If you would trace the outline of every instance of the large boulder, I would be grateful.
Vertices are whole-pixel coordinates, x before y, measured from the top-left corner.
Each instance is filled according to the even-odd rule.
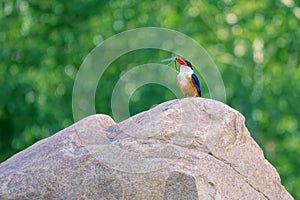
[[[0,199],[173,199],[245,199],[249,200],[270,199],[286,200],[293,199],[281,184],[279,176],[274,167],[264,158],[262,150],[251,137],[244,123],[244,117],[238,112],[224,104],[213,100],[200,98],[187,98],[166,102],[117,124],[107,115],[94,115],[86,118],[59,132],[50,137],[38,142],[4,162],[0,166]]]

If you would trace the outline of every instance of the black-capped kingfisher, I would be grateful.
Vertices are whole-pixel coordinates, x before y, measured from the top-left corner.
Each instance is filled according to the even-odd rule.
[[[193,70],[192,65],[189,61],[179,58],[175,58],[175,59],[180,65],[180,71],[178,75],[177,76],[177,84],[183,93],[184,95],[184,97],[201,97],[200,81],[196,75]]]

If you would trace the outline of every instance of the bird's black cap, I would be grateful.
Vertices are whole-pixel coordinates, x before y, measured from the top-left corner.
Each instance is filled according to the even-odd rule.
[[[189,61],[185,60],[184,61],[186,62],[187,66],[191,68],[192,69],[193,69],[192,65]]]

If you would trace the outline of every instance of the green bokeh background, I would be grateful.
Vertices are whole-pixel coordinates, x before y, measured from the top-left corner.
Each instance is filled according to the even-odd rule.
[[[283,184],[295,199],[300,199],[300,138],[299,134],[300,80],[300,0],[273,0],[257,1],[231,0],[149,1],[120,0],[112,1],[78,0],[69,1],[23,0],[0,0],[0,163],[17,152],[73,123],[72,108],[72,90],[77,71],[89,52],[107,38],[123,31],[141,27],[163,27],[181,32],[194,39],[206,49],[218,67],[226,87],[227,104],[239,111],[245,116],[247,126],[254,138],[264,151],[265,156],[279,172]],[[143,64],[157,62],[172,55],[168,52],[155,49],[142,49],[123,55],[113,62],[105,72],[99,83],[106,86],[98,88],[96,96],[96,112],[111,115],[111,93],[120,76],[133,67]],[[175,95],[163,86],[152,84],[138,88],[133,95],[129,107],[132,115],[148,109],[154,105],[175,98]],[[202,82],[204,97],[209,97],[206,85]],[[192,63],[200,67],[202,63]]]

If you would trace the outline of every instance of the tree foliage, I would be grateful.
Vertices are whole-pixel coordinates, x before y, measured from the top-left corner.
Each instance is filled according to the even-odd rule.
[[[150,1],[118,0],[114,1],[76,0],[72,1],[18,0],[2,0],[0,4],[0,116],[0,161],[3,161],[17,152],[73,123],[72,110],[72,89],[76,73],[87,54],[104,40],[120,32],[139,27],[163,27],[179,31],[194,39],[206,49],[218,66],[225,84],[228,104],[239,111],[245,116],[247,126],[255,139],[263,149],[266,157],[276,168],[281,176],[283,185],[289,190],[296,199],[300,197],[300,170],[300,138],[299,134],[300,80],[300,40],[300,2],[296,0],[256,1],[228,0],[212,1],[208,0]],[[98,85],[105,84],[105,88],[98,88],[96,98],[96,109],[98,113],[111,114],[110,104],[111,92],[120,75],[132,67],[149,62],[157,62],[162,58],[170,56],[169,52],[150,49],[134,51],[120,57],[106,70]],[[175,98],[174,94],[159,85],[148,85],[138,89],[131,98],[130,109],[132,114],[148,109],[153,105]]]

